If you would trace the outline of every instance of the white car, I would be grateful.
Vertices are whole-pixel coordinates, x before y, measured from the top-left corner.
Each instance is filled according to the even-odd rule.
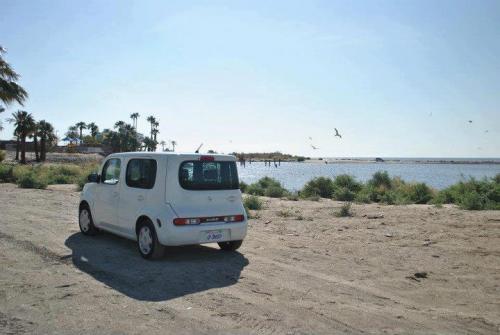
[[[79,224],[81,232],[86,235],[93,235],[101,229],[137,241],[140,254],[145,258],[159,258],[164,254],[164,246],[175,246],[210,243],[217,242],[222,250],[234,251],[240,247],[247,231],[247,218],[242,199],[234,156],[226,155],[211,155],[164,153],[133,152],[112,154],[105,158],[98,173],[91,174],[81,193],[79,208]]]

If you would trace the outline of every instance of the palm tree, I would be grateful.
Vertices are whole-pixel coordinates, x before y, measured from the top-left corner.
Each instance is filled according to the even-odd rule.
[[[6,110],[4,108],[0,106],[0,113],[2,113]],[[1,121],[0,122],[0,131],[4,130],[3,129],[3,125]]]
[[[138,113],[132,113],[130,116],[130,117],[133,121],[133,126],[136,130],[137,128],[137,120],[140,116],[140,114]]]
[[[119,128],[123,127],[126,123],[123,121],[117,121],[114,126],[114,128]]]
[[[148,122],[150,122],[150,127],[151,125],[150,130],[151,128],[150,132],[150,136],[152,139],[153,135],[152,132],[153,134],[154,125],[156,122],[156,120],[154,116],[149,116],[147,119]]]
[[[144,142],[145,149],[148,151],[154,151],[156,145],[154,141],[154,140],[149,137],[145,137],[143,142]]]
[[[28,97],[28,93],[21,86],[16,83],[20,77],[2,57],[7,51],[0,45],[0,99],[5,105],[9,105],[11,103],[15,101],[22,106],[24,101]]]
[[[67,133],[66,131],[66,136],[69,140],[71,145],[73,142],[73,140],[77,139],[78,135],[78,130],[77,126],[71,126],[68,129]]]
[[[89,129],[91,133],[91,137],[95,140],[96,137],[99,131],[99,129],[97,125],[93,122],[87,124],[87,129]]]
[[[31,114],[25,111],[20,110],[15,113],[12,113],[13,118],[9,119],[9,121],[14,123],[15,127],[14,134],[20,142],[21,158],[21,163],[24,164],[26,163],[26,138],[33,130],[33,126],[35,122]],[[16,158],[18,158],[17,155],[16,153]]]
[[[40,157],[41,161],[45,161],[46,157],[47,143],[51,144],[55,141],[56,137],[53,126],[48,122],[44,121],[46,120],[42,120],[38,122],[38,135],[40,138],[41,149],[40,150]]]
[[[79,130],[79,132],[80,146],[83,142],[83,129],[85,129],[87,128],[87,124],[84,122],[82,121],[75,124],[75,125]]]
[[[29,137],[33,139],[33,140],[35,155],[36,162],[40,162],[40,159],[38,147],[38,124],[37,122],[33,122],[31,131],[30,132]]]
[[[171,143],[172,147],[172,151],[175,151],[175,147],[177,144],[178,143],[174,140],[172,140]]]
[[[158,144],[157,139],[157,135],[159,132],[159,130],[155,128],[154,128],[152,132],[153,137],[152,139],[154,143],[154,148],[153,146],[154,150],[152,151],[156,151],[156,145]]]
[[[166,143],[163,139],[160,143],[160,144],[162,147],[162,151],[165,151],[165,147]]]

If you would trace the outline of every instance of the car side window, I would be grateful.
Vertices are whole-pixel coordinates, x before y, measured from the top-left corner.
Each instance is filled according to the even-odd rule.
[[[104,184],[117,184],[119,180],[121,163],[120,159],[113,158],[108,160],[105,164],[103,168],[101,177]]]
[[[157,162],[153,159],[132,159],[127,163],[126,178],[126,182],[127,186],[135,188],[152,189],[155,183],[157,167]]]

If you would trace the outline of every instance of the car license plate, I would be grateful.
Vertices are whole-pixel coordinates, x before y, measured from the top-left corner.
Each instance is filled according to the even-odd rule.
[[[206,234],[206,240],[209,241],[218,241],[222,239],[224,235],[222,231],[218,230],[216,231],[208,231]]]

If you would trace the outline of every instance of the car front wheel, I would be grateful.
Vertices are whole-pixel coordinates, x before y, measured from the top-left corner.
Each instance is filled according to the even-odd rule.
[[[81,232],[85,235],[95,235],[98,231],[93,222],[93,220],[89,207],[85,205],[81,207],[79,214],[79,225]]]

